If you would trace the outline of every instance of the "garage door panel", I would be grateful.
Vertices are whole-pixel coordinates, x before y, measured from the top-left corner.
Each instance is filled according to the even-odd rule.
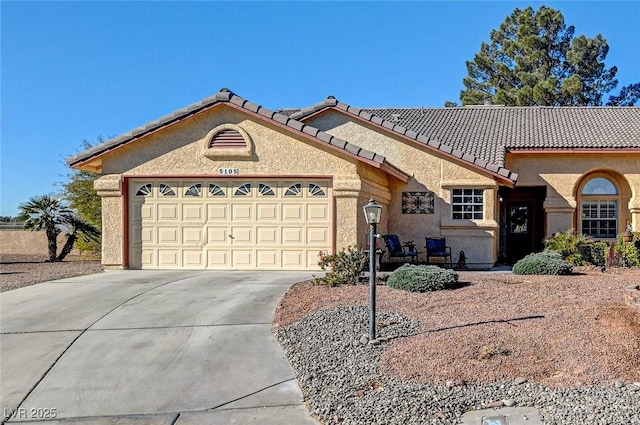
[[[329,242],[329,233],[327,227],[308,227],[306,230],[306,243],[309,245],[327,246]]]
[[[204,243],[204,230],[200,227],[196,228],[182,227],[182,244],[195,244],[200,245]]]
[[[231,239],[227,236],[229,235],[228,231],[228,227],[207,227],[207,244],[214,245],[226,244],[230,244]]]
[[[283,250],[281,255],[282,259],[282,268],[305,268],[304,257],[304,250]]]
[[[167,220],[178,220],[178,214],[179,208],[177,204],[159,204],[157,209],[158,213],[158,221]]]
[[[231,204],[231,221],[251,221],[253,216],[252,212],[253,208],[253,204]]]
[[[324,250],[320,250],[316,251],[312,250],[308,250],[305,252],[306,256],[306,263],[303,264],[304,268],[308,269],[313,268],[319,268],[318,261],[319,263],[319,255],[320,251],[326,252]]]
[[[329,222],[330,218],[329,213],[329,206],[325,204],[308,204],[306,210],[307,208],[307,220],[315,222]]]
[[[170,227],[158,227],[158,235],[157,244],[177,244],[180,242],[178,237],[179,231],[178,227],[172,226]]]
[[[282,244],[285,245],[291,244],[294,245],[299,245],[304,243],[303,237],[304,233],[302,227],[283,227],[282,230]]]
[[[221,205],[208,203],[206,207],[207,209],[207,216],[208,220],[219,221],[227,221],[229,218],[229,214],[228,210],[229,206],[225,204]]]
[[[272,227],[259,227],[256,229],[257,241],[257,245],[265,244],[269,245],[269,244],[273,245],[278,243],[278,229],[277,225]]]
[[[182,263],[183,267],[194,268],[204,268],[204,260],[203,262],[204,252],[200,249],[195,250],[182,250]]]
[[[278,256],[278,250],[275,249],[271,250],[256,250],[257,266],[260,268],[275,268],[279,267]]]
[[[207,250],[207,267],[213,269],[220,268],[225,269],[231,266],[229,259],[229,250]]]
[[[257,210],[257,220],[261,222],[264,221],[274,221],[278,220],[278,204],[275,203],[271,204],[256,204]]]
[[[232,267],[237,268],[254,268],[253,261],[253,250],[232,250],[231,255]]]
[[[143,268],[148,267],[155,267],[157,266],[155,262],[155,250],[149,249],[143,249],[141,255],[140,261],[141,265]]]
[[[254,228],[252,227],[241,227],[233,226],[230,233],[231,237],[232,245],[252,244],[253,240]]]
[[[282,222],[302,222],[303,218],[304,205],[302,203],[298,204],[286,204],[282,205]]]
[[[180,266],[179,257],[180,259],[180,254],[178,249],[158,249],[158,267],[163,268],[176,268]]]
[[[204,222],[205,219],[203,210],[204,210],[203,205],[191,204],[183,204],[182,209],[182,220],[185,222]]]

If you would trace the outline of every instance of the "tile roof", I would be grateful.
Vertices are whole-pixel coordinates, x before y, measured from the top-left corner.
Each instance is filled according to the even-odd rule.
[[[223,103],[227,103],[259,115],[295,130],[333,147],[341,150],[365,162],[376,164],[401,179],[409,178],[407,174],[389,164],[384,157],[376,153],[361,148],[347,141],[321,131],[313,127],[279,112],[275,112],[246,100],[227,89],[223,88],[215,95],[195,103],[143,126],[93,147],[67,159],[67,163],[71,166],[77,166],[94,158],[174,123]]]
[[[403,122],[396,116],[396,112],[389,113],[387,117],[380,111],[396,111],[404,109],[359,109],[339,101],[332,96],[310,107],[296,111],[286,110],[290,117],[299,120],[303,120],[313,114],[329,108],[335,108],[381,126],[391,131],[414,140],[432,149],[437,150],[449,156],[455,157],[462,161],[485,170],[514,184],[517,180],[518,175],[505,167],[505,161],[493,158],[466,150],[466,146],[456,146],[434,137],[429,137],[418,129],[409,127],[410,121]],[[485,153],[481,150],[480,154]]]
[[[412,132],[425,137],[427,143],[435,140],[453,151],[460,151],[475,158],[504,167],[506,152],[521,150],[611,149],[640,149],[640,107],[514,107],[488,106],[445,108],[355,108],[330,98],[305,109],[282,110],[293,118],[301,120],[328,107],[335,107],[391,129],[398,129],[405,134]]]

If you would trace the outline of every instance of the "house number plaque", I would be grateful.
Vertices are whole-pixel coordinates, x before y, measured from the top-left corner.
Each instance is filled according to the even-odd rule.
[[[223,175],[239,175],[239,169],[237,168],[219,168],[218,170],[218,174]]]

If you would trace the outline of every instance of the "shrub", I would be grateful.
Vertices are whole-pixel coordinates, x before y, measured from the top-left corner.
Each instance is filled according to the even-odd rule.
[[[610,248],[609,244],[605,241],[595,241],[584,246],[580,250],[582,256],[587,263],[595,266],[602,267],[607,264],[607,256]]]
[[[572,265],[565,261],[561,255],[554,251],[544,251],[542,252],[530,254],[517,262],[513,267],[512,271],[514,274],[525,275],[537,274],[538,275],[561,275],[570,274],[572,271]]]
[[[431,265],[424,266],[418,265],[405,264],[396,270],[390,277],[387,282],[388,286],[396,289],[400,289],[412,292],[422,292],[439,290],[448,288],[454,286],[458,281],[458,275],[454,271]]]
[[[353,285],[357,284],[367,261],[365,254],[353,246],[350,246],[333,255],[325,252],[319,252],[319,265],[322,269],[328,271],[324,277],[315,277],[314,284],[325,284],[331,287],[337,286],[343,284],[349,284]]]
[[[630,242],[623,242],[623,234],[618,234],[615,250],[618,256],[619,262],[620,265],[625,267],[640,266],[640,233],[634,231],[633,236],[633,240]]]
[[[594,243],[593,239],[590,236],[582,234],[578,234],[572,230],[560,233],[556,233],[545,241],[545,249],[559,253],[566,261],[574,265],[580,266],[588,264],[588,260],[585,256],[586,251],[590,250],[589,246]]]

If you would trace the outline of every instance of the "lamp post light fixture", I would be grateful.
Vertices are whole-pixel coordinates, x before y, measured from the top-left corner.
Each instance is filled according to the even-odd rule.
[[[369,333],[369,340],[372,341],[376,339],[376,325],[375,321],[376,309],[376,250],[375,242],[376,238],[376,227],[380,222],[382,210],[382,206],[376,203],[372,197],[369,202],[363,207],[366,221],[370,226],[369,245],[369,273],[370,295],[370,310]]]

